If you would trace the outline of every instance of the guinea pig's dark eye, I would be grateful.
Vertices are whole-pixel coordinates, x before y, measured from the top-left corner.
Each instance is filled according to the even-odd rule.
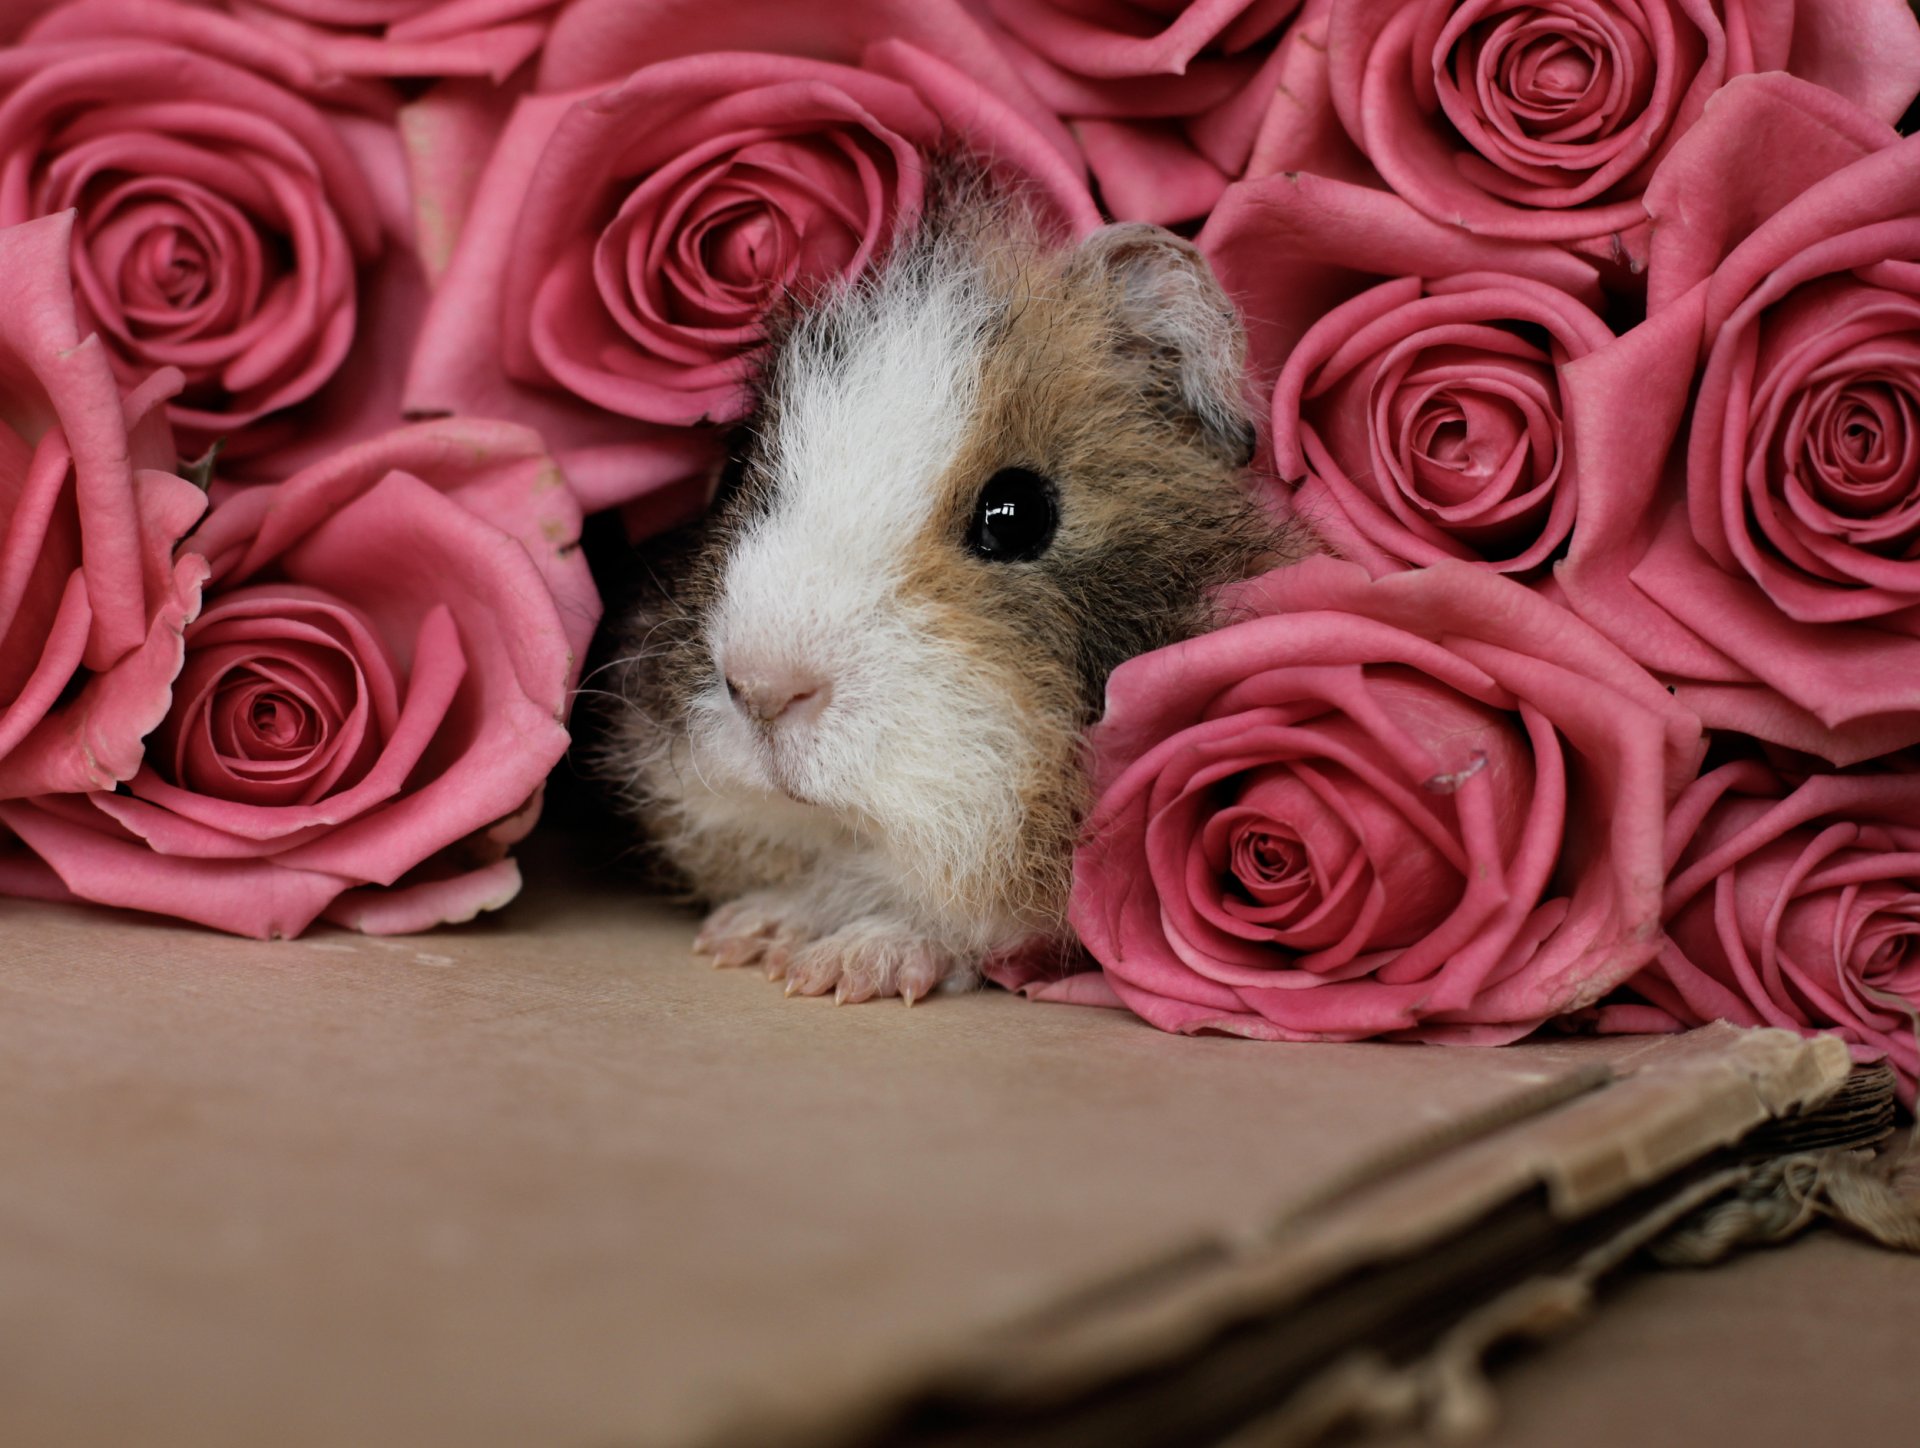
[[[1058,520],[1056,490],[1049,478],[1028,469],[1016,467],[998,470],[981,488],[966,538],[967,547],[980,558],[997,563],[1028,560],[1043,554],[1054,536]]]

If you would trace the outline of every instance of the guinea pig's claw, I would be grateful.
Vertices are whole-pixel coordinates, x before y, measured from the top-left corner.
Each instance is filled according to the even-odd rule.
[[[712,911],[703,923],[694,940],[692,948],[696,954],[715,957],[716,964],[720,963],[721,948],[748,932],[743,931],[743,912],[739,901]]]
[[[940,963],[930,955],[922,955],[901,966],[897,976],[898,992],[909,1006],[931,993],[940,978]]]
[[[835,985],[837,977],[835,964],[830,957],[824,957],[815,949],[794,957],[786,967],[786,995],[820,996]]]
[[[732,968],[751,964],[762,957],[766,948],[766,940],[756,937],[733,937],[719,943],[712,953],[714,965],[718,968]]]
[[[879,982],[865,975],[843,975],[836,990],[836,1003],[861,1003],[873,998],[880,988]]]

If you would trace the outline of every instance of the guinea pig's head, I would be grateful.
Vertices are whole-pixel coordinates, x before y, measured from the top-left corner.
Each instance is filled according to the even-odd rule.
[[[695,768],[707,787],[790,813],[792,801],[819,811],[897,866],[931,914],[966,925],[980,948],[1059,923],[1086,792],[1081,731],[1100,713],[1107,676],[1121,661],[1204,627],[1210,589],[1251,571],[1276,545],[1244,490],[1253,435],[1242,394],[1243,337],[1236,312],[1190,244],[1148,225],[1110,226],[1074,248],[1049,247],[1003,217],[931,225],[867,284],[835,295],[793,320],[769,366],[763,404],[708,532],[688,601],[703,635],[678,683]]]

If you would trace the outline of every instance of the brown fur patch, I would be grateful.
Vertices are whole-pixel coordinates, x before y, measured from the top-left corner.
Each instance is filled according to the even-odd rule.
[[[1187,636],[1204,626],[1208,589],[1251,572],[1277,544],[1246,497],[1239,466],[1182,400],[1173,362],[1135,329],[1121,282],[1093,257],[1018,238],[987,253],[985,269],[1005,295],[1004,319],[984,362],[975,423],[939,488],[941,500],[928,531],[912,545],[905,591],[933,610],[936,630],[998,680],[1011,708],[1022,717],[1032,752],[1017,767],[1026,823],[1014,853],[994,863],[994,880],[975,882],[1039,923],[1059,924],[1071,882],[1071,851],[1087,804],[1081,732],[1100,713],[1107,676],[1122,660]],[[963,546],[982,486],[997,470],[1027,468],[1053,480],[1059,503],[1058,531],[1045,554],[1029,562],[986,562]]]

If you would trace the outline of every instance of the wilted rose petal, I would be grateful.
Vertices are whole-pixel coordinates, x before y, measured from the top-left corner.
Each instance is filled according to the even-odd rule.
[[[69,264],[73,216],[65,213],[0,229],[0,271],[10,282],[0,298],[0,799],[58,790],[109,788],[130,777],[139,764],[142,738],[163,716],[182,652],[181,632],[197,610],[205,564],[191,556],[174,561],[174,546],[199,517],[205,500],[191,484],[171,473],[172,447],[162,410],[179,377],[163,372],[124,398],[100,339],[80,333]]]

